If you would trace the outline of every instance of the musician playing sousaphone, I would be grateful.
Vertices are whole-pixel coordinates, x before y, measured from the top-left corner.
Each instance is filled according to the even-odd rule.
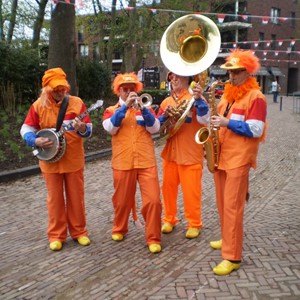
[[[194,137],[197,131],[205,124],[207,124],[209,117],[209,109],[207,104],[202,95],[203,90],[198,82],[190,94],[189,76],[181,76],[169,71],[167,79],[171,85],[171,95],[162,102],[159,109],[158,116],[162,124],[174,113],[173,108],[178,106],[184,102],[190,102],[193,96],[195,101],[188,113],[187,117],[182,125],[173,136],[168,138],[161,154],[163,161],[163,177],[162,188],[164,211],[162,233],[170,233],[179,220],[177,216],[177,208],[178,186],[181,185],[183,195],[184,213],[187,223],[186,238],[192,239],[198,237],[202,226],[201,209],[202,187],[201,187],[203,163],[203,147],[194,142]]]
[[[87,115],[80,121],[77,117],[86,110],[85,105],[81,99],[74,96],[68,95],[70,88],[65,72],[60,68],[54,68],[46,71],[42,79],[42,90],[40,96],[31,106],[20,132],[22,137],[27,145],[34,148],[38,148],[42,151],[54,147],[54,141],[46,137],[40,137],[36,134],[43,129],[56,127],[59,112],[63,102],[67,100],[67,107],[64,115],[62,119],[64,127],[72,123],[69,130],[65,133],[66,143],[66,149],[64,154],[60,160],[51,163],[46,160],[40,160],[39,165],[47,187],[48,193],[47,197],[48,217],[48,239],[50,243],[50,249],[54,251],[61,250],[62,246],[66,239],[68,230],[73,239],[78,241],[79,244],[85,246],[90,244],[86,227],[86,222],[84,196],[84,154],[83,139],[91,136],[92,132],[92,124],[89,116]]]

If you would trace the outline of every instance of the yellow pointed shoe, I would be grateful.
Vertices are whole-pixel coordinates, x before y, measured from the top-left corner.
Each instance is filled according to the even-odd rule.
[[[123,235],[119,233],[114,233],[116,234],[112,234],[112,240],[117,241],[122,241],[124,237],[123,236]]]
[[[148,247],[150,252],[153,253],[157,253],[161,252],[161,245],[159,244],[150,244]]]
[[[89,245],[91,243],[90,239],[86,236],[81,236],[83,237],[79,237],[77,240],[80,245],[85,246]]]
[[[221,249],[222,247],[222,239],[214,241],[212,241],[210,243],[211,248],[216,249]]]
[[[186,238],[191,239],[198,237],[200,233],[200,229],[196,228],[189,228],[186,233]]]
[[[62,242],[58,241],[53,241],[52,243],[51,241],[49,246],[52,251],[58,251],[62,249]]]
[[[238,270],[240,267],[240,263],[233,263],[227,260],[223,260],[220,264],[213,268],[213,272],[217,275],[223,276],[226,275],[230,274],[233,270]]]
[[[167,223],[164,223],[161,229],[162,233],[171,233],[173,231],[174,225],[171,224],[166,222]]]

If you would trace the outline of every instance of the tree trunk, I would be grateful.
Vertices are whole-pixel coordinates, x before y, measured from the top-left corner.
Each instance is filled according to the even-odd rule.
[[[11,8],[11,12],[9,26],[7,36],[7,43],[10,44],[12,40],[14,29],[16,21],[17,12],[18,0],[13,0],[12,3]]]
[[[115,35],[116,19],[116,0],[113,0],[112,2],[111,21],[110,27],[111,29],[109,34],[109,38],[107,48],[107,67],[108,73],[111,77],[112,75],[112,65],[113,49],[114,51],[113,44],[113,40]]]
[[[48,68],[53,68],[60,67],[64,70],[67,75],[67,79],[71,86],[71,94],[78,95],[78,91],[76,81],[76,54],[75,31],[75,0],[70,0],[70,4],[59,2],[54,9],[52,13],[51,20],[50,36],[49,43],[48,64]]]
[[[37,48],[39,44],[40,38],[40,34],[42,27],[44,19],[45,13],[45,9],[48,2],[48,0],[41,0],[38,2],[39,10],[38,8],[38,13],[35,21],[34,24],[33,32],[32,45],[33,48]]]

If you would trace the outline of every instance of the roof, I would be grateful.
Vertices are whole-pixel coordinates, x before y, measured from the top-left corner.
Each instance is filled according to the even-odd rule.
[[[210,74],[218,75],[218,76],[222,75],[226,75],[227,71],[225,69],[221,69],[219,66],[215,65],[214,65],[210,67],[209,70]]]
[[[270,74],[267,69],[266,67],[262,66],[261,67],[257,73],[256,75],[261,76],[269,76]]]

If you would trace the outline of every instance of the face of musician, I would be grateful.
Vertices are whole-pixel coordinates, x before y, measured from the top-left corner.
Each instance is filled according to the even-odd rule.
[[[51,94],[52,96],[55,100],[55,101],[59,102],[63,100],[67,92],[67,88],[63,86],[56,86],[58,87],[54,88]]]
[[[236,86],[241,85],[248,79],[250,75],[249,74],[246,69],[236,69],[232,70],[228,70],[229,77],[232,85]]]
[[[185,76],[182,76],[172,73],[169,77],[172,87],[172,88],[175,92],[179,92],[184,89],[188,88],[189,84],[189,78]]]
[[[127,83],[129,84],[122,84],[119,89],[121,99],[125,101],[128,97],[128,96],[130,93],[131,92],[136,92],[136,85],[132,83]]]

